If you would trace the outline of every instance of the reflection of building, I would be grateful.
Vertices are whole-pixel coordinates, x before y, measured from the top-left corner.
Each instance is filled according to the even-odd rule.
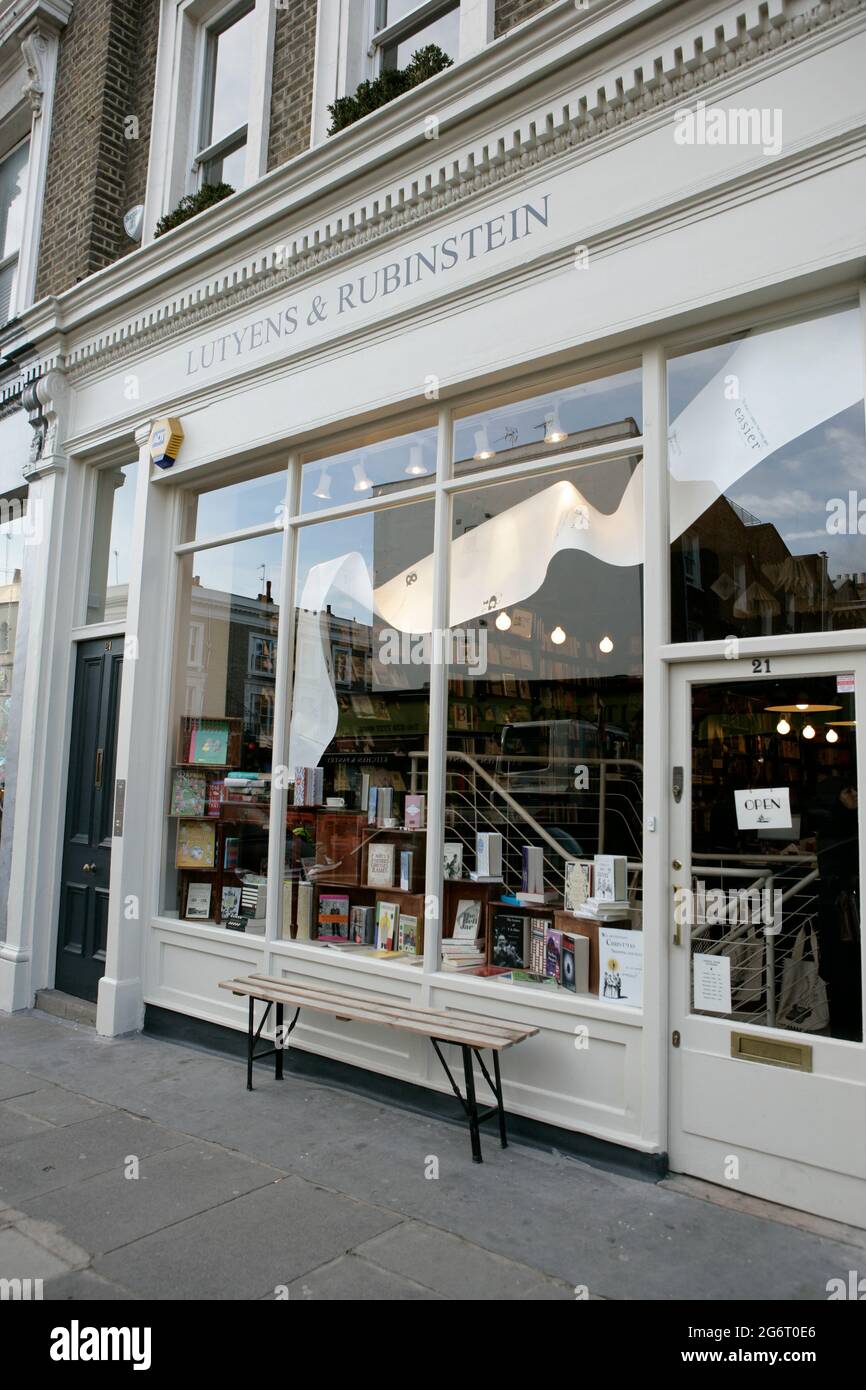
[[[273,734],[276,637],[278,609],[271,596],[270,585],[256,599],[204,588],[194,581],[189,618],[185,628],[188,644],[185,667],[185,688],[181,697],[182,713],[190,715],[223,715],[243,718],[243,733],[257,746],[270,747]]]

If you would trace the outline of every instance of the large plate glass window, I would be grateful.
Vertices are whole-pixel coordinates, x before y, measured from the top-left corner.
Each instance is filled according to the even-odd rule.
[[[418,50],[429,45],[437,45],[455,62],[459,55],[460,0],[408,0],[377,0],[374,43],[381,56],[381,64],[384,69],[403,69]]]
[[[426,841],[426,797],[430,669],[429,645],[419,635],[429,630],[434,503],[426,500],[305,526],[298,535],[295,581],[295,651],[288,765],[292,778],[288,800],[283,869],[282,938],[317,942],[326,950],[377,952],[383,959],[420,966],[423,946]]]
[[[15,313],[15,293],[19,255],[22,242],[24,211],[29,154],[29,140],[26,140],[0,161],[0,326]]]
[[[864,423],[864,365],[860,314],[852,308],[765,330],[749,330],[732,339],[673,358],[668,365],[673,641],[692,641],[843,630],[866,625],[866,427]]]
[[[13,678],[23,569],[29,545],[38,543],[41,539],[35,517],[27,516],[27,494],[0,497],[0,818],[5,794]]]
[[[199,149],[195,158],[203,184],[229,183],[235,190],[243,186],[246,152],[250,73],[254,26],[254,3],[247,3],[236,7],[206,30],[200,121]]]
[[[93,534],[86,618],[87,624],[111,622],[123,628],[126,618],[130,572],[132,534],[138,461],[126,465],[100,470],[97,475]]]
[[[436,428],[420,427],[415,430],[381,440],[372,439],[367,443],[305,463],[302,468],[301,507],[303,512],[319,511],[340,505],[395,495],[412,487],[433,481],[436,471]]]
[[[165,913],[185,920],[264,935],[279,609],[278,605],[283,535],[281,531],[181,555],[176,625],[174,705],[171,725],[167,811],[168,823],[164,900]]]

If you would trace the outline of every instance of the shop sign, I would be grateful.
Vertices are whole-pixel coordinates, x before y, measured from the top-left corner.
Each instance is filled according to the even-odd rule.
[[[734,791],[738,830],[773,829],[793,829],[790,806],[790,792],[788,787],[777,787]]]

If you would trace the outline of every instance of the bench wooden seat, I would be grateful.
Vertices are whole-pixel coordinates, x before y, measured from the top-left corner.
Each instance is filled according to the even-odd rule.
[[[504,1022],[471,1011],[455,1010],[442,1011],[401,1003],[391,1003],[362,991],[348,991],[324,982],[307,982],[255,974],[220,982],[220,987],[249,1000],[247,1087],[251,1091],[253,1062],[274,1054],[276,1080],[283,1079],[283,1057],[302,1008],[344,1020],[376,1024],[429,1038],[453,1091],[462,1106],[469,1125],[473,1160],[481,1163],[480,1124],[497,1114],[502,1148],[508,1146],[499,1059],[501,1052],[539,1032],[536,1026]],[[445,1044],[461,1047],[466,1095],[462,1096],[440,1047]],[[496,1099],[496,1105],[479,1111],[476,1098],[473,1055]],[[275,1046],[256,1053],[255,1049],[273,1006],[276,1013]],[[489,1073],[480,1053],[490,1049],[493,1059],[493,1078]],[[255,1005],[258,1000],[267,1006],[259,1024],[255,1028]],[[290,1025],[284,1026],[284,1006],[296,1010]]]

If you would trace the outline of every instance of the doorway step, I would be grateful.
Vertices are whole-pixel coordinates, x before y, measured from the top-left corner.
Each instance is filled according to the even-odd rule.
[[[52,989],[36,991],[35,1008],[52,1015],[95,1027],[97,1003],[78,998],[59,990]]]

